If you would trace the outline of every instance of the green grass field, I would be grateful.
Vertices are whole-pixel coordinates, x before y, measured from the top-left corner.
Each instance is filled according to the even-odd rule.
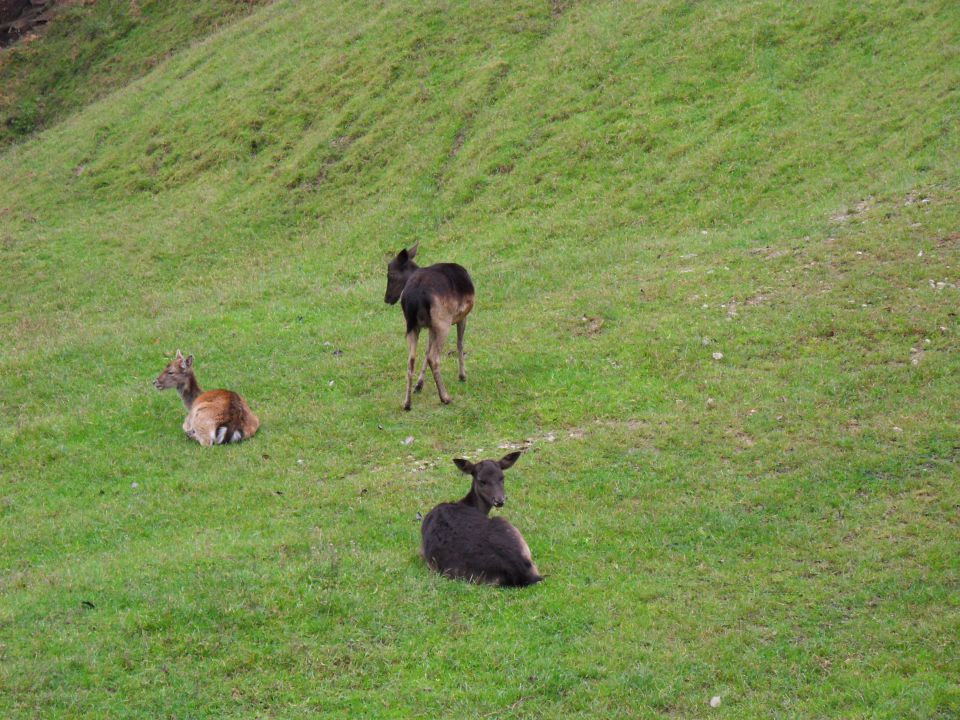
[[[953,2],[424,2],[279,2],[249,12],[220,28],[179,27],[142,0],[143,20],[116,44],[89,49],[91,73],[44,85],[78,45],[31,43],[37,66],[16,85],[23,98],[56,93],[56,114],[3,131],[24,136],[0,150],[0,718],[207,718],[417,717],[582,718],[958,718],[960,711],[960,6]],[[431,575],[418,557],[420,514],[469,488],[450,459],[500,457],[512,443],[530,447],[508,475],[506,516],[522,531],[547,582],[518,592],[471,585]],[[421,263],[456,261],[470,269],[479,294],[467,334],[467,384],[456,383],[456,357],[443,360],[453,405],[441,406],[431,383],[401,412],[406,350],[401,310],[383,304],[387,255],[419,241]],[[195,355],[200,385],[241,391],[264,424],[250,442],[207,450],[183,437],[180,399],[150,384],[177,347]],[[173,51],[143,75],[144,61],[163,48]]]

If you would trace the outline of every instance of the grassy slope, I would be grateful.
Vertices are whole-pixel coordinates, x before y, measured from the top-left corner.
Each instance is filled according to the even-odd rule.
[[[0,52],[0,147],[47,126],[73,111],[144,74],[181,48],[263,4],[265,0],[118,0],[92,2],[88,0],[64,5],[50,24],[41,31],[42,41],[26,40]]]
[[[382,3],[366,8],[281,2],[167,61],[152,74],[0,157],[0,445],[0,714],[12,717],[302,717],[328,715],[558,717],[953,717],[959,712],[958,373],[958,10],[954,3],[705,3]],[[503,592],[433,578],[418,561],[415,513],[466,491],[449,458],[494,456],[501,442],[537,440],[508,476],[508,516],[522,529],[548,582],[526,592]],[[455,383],[453,359],[445,365],[455,404],[440,408],[431,388],[400,412],[404,348],[400,311],[381,304],[385,254],[419,238],[424,262],[457,260],[471,269],[480,294],[468,336],[468,384]],[[240,389],[264,421],[259,436],[240,446],[207,451],[181,438],[179,400],[148,385],[177,346],[196,355],[201,384]]]

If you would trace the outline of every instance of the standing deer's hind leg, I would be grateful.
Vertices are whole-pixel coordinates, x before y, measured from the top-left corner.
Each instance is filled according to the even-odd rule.
[[[420,373],[416,384],[413,391],[419,393],[422,389],[424,385],[425,378],[425,374],[428,366],[427,359],[427,354],[429,351],[429,342],[428,345],[428,349],[425,353]]]
[[[427,352],[427,361],[432,372],[437,387],[441,402],[448,405],[451,401],[451,398],[444,386],[440,372],[440,359],[445,341],[450,328],[449,325],[438,325],[430,327],[430,345]]]
[[[466,324],[466,317],[457,323],[457,345],[459,364],[459,381],[466,381],[464,350],[464,339]]]
[[[406,388],[403,409],[407,411],[411,410],[411,391],[415,374],[416,354],[419,333],[419,329],[414,329],[407,333],[407,337],[409,353],[408,362]]]

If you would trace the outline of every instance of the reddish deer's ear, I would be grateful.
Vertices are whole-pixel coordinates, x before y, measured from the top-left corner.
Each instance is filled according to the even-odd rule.
[[[413,245],[410,249],[406,251],[408,255],[408,259],[412,260],[417,255],[419,245],[419,241]]]
[[[185,359],[184,364],[185,368],[189,368],[188,369],[192,367],[194,358],[192,354]]]
[[[500,459],[499,465],[502,470],[505,470],[513,466],[520,456],[521,452],[517,451],[509,454]]]
[[[470,463],[467,459],[458,458],[453,460],[456,466],[463,472],[467,474],[473,474],[475,468],[474,464]]]

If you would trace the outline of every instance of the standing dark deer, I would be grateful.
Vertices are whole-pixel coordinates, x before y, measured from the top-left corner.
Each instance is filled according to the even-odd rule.
[[[154,381],[154,386],[159,390],[176,388],[189,413],[182,426],[185,433],[205,446],[235,442],[251,437],[258,429],[260,422],[240,395],[232,391],[221,389],[203,392],[198,384],[193,371],[193,356],[184,357],[178,349],[175,357]]]
[[[491,507],[502,507],[506,501],[503,470],[510,468],[520,456],[520,452],[513,452],[498,460],[484,460],[475,465],[464,459],[455,459],[454,463],[465,473],[470,474],[473,480],[470,492],[459,502],[441,504],[432,509],[424,519],[421,527],[423,556],[430,568],[444,576],[504,586],[525,586],[535,584],[543,579],[532,560],[529,548],[518,530],[502,517],[487,517]]]
[[[418,251],[418,243],[409,249],[402,249],[388,265],[388,279],[384,302],[394,305],[399,299],[406,321],[409,352],[406,389],[403,410],[411,410],[411,392],[415,371],[416,353],[420,330],[428,327],[430,336],[424,362],[415,390],[419,392],[423,386],[427,365],[431,369],[442,403],[447,404],[452,402],[440,375],[440,360],[443,347],[452,324],[457,324],[457,345],[459,360],[459,379],[465,382],[464,337],[467,316],[474,306],[475,290],[469,275],[465,268],[457,264],[443,263],[421,268],[412,262]]]

